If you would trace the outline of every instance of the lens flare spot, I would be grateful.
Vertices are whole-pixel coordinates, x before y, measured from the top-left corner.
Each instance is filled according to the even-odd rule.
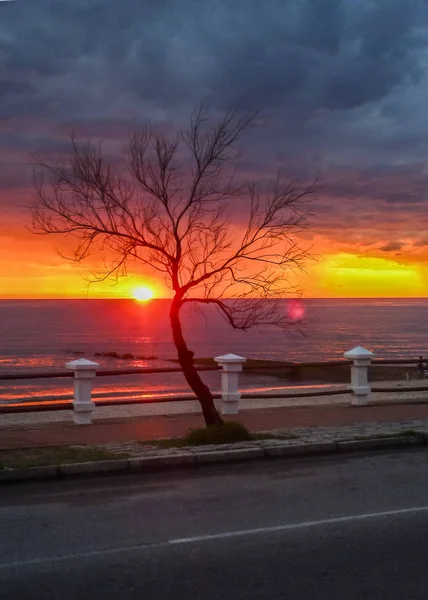
[[[304,307],[300,301],[296,300],[290,302],[288,308],[288,314],[289,318],[293,321],[300,321],[304,318],[305,311]]]

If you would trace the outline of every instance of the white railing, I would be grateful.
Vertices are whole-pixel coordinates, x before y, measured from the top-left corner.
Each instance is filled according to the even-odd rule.
[[[317,366],[346,365],[351,365],[351,379],[348,389],[297,393],[275,394],[273,398],[299,398],[311,396],[320,396],[350,394],[352,406],[366,406],[369,401],[369,396],[372,391],[368,378],[368,369],[372,363],[374,354],[359,346],[343,354],[346,361],[341,361],[318,363],[291,363],[287,368],[297,368],[301,366],[308,366],[316,364]],[[97,376],[98,363],[83,358],[66,363],[67,372],[35,374],[25,374],[25,378],[54,377],[68,377],[73,376],[74,384],[74,392],[72,404],[74,423],[78,425],[87,425],[92,423],[94,413],[96,405],[92,398],[92,390],[94,381]],[[247,359],[234,354],[228,354],[214,358],[218,366],[214,370],[221,369],[221,413],[227,415],[238,414],[240,397],[249,398],[260,397],[260,394],[241,394],[239,387],[239,376]],[[114,371],[99,371],[99,375],[110,375],[135,373],[172,372],[181,371],[174,367],[173,369],[129,369]],[[395,360],[391,361],[375,361],[376,364],[397,364],[420,363],[415,360]],[[20,380],[20,374],[15,376],[7,375],[0,376],[0,380],[15,379]],[[16,412],[6,406],[0,407],[0,413]],[[374,392],[393,392],[399,390],[376,388]],[[428,388],[418,387],[415,391],[424,391]],[[214,369],[212,368],[197,368],[201,371]],[[116,401],[109,401],[108,405],[116,405]],[[34,410],[43,410],[40,404]],[[69,408],[69,402],[62,408]],[[24,402],[20,406],[25,407]],[[50,409],[55,410],[54,406]]]

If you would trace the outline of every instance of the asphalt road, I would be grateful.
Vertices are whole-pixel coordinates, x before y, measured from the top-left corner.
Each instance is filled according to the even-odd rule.
[[[428,453],[421,449],[392,453],[304,459],[219,467],[173,473],[1,486],[0,491],[0,599],[85,600],[217,599],[322,600],[422,599],[428,592]]]

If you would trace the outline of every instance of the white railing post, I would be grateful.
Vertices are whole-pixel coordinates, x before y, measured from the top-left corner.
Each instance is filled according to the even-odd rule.
[[[238,387],[239,373],[242,372],[243,366],[247,359],[234,354],[228,354],[214,358],[214,360],[222,367],[221,379],[222,397],[222,414],[238,414],[239,410],[239,400],[241,396]]]
[[[368,381],[368,368],[374,355],[373,353],[359,346],[343,354],[345,358],[353,361],[353,365],[351,367],[351,389],[353,390],[352,405],[358,406],[367,405],[368,403],[368,397],[371,391],[371,388]]]
[[[93,381],[96,376],[96,370],[99,364],[83,358],[66,363],[66,368],[70,369],[74,371],[74,388],[73,411],[73,419],[75,424],[82,425],[92,424],[92,415],[95,408],[95,404],[91,399],[92,385]]]

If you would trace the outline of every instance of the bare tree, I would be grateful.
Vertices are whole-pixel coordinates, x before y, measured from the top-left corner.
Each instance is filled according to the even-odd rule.
[[[212,304],[233,328],[245,330],[264,323],[286,328],[291,322],[275,299],[290,293],[289,271],[301,267],[306,255],[295,236],[307,224],[307,198],[314,190],[314,184],[300,185],[282,182],[280,175],[262,192],[255,183],[237,182],[236,169],[240,156],[235,144],[243,133],[255,124],[257,113],[233,108],[217,119],[211,118],[208,104],[204,101],[192,115],[188,128],[169,135],[150,125],[134,130],[120,166],[91,143],[78,144],[72,135],[70,153],[53,162],[36,159],[39,168],[35,172],[36,195],[32,212],[34,233],[72,236],[75,241],[73,255],[66,258],[78,262],[96,253],[103,254],[105,269],[97,276],[99,280],[124,275],[129,261],[137,261],[160,273],[173,292],[170,310],[170,320],[179,362],[186,380],[200,402],[206,424],[223,422],[214,405],[212,394],[200,377],[194,365],[193,353],[186,344],[180,320],[180,310],[185,303]],[[231,223],[238,212],[240,227]]]

